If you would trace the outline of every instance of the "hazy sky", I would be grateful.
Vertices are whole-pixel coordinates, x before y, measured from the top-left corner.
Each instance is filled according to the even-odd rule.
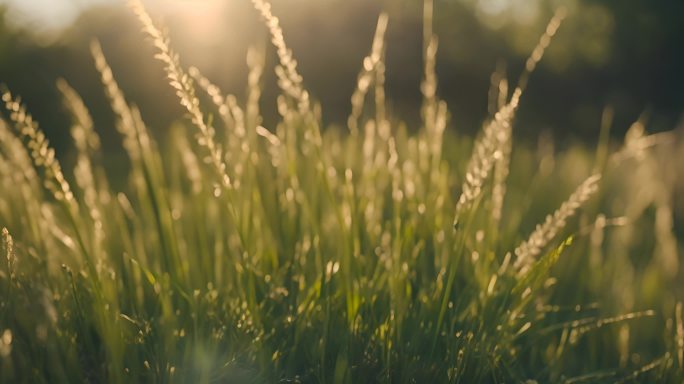
[[[11,21],[18,25],[29,26],[38,30],[43,30],[62,27],[67,25],[77,17],[80,11],[90,6],[107,3],[114,4],[125,4],[126,0],[0,0],[0,4],[9,5]],[[488,21],[497,21],[495,17],[504,14],[515,18],[522,22],[529,21],[535,18],[540,0],[476,0],[478,12],[494,18],[494,20],[484,20]],[[190,8],[202,7],[212,3],[229,2],[218,0],[143,0],[147,6],[159,6],[163,9],[181,5]]]
[[[43,32],[58,28],[67,26],[85,9],[96,5],[111,4],[125,6],[127,0],[0,0],[0,6],[9,5],[9,22],[24,27],[28,27],[36,31]],[[214,19],[220,15],[216,12],[231,4],[235,0],[142,0],[148,9],[154,10],[155,14],[166,13],[179,13],[183,15],[187,22],[195,28],[205,29],[209,26],[203,24],[219,21]]]
[[[5,5],[9,5],[11,21],[18,24],[23,25],[29,24],[39,29],[48,29],[65,26],[71,22],[77,16],[80,11],[88,6],[105,3],[116,3],[118,0],[0,0],[0,4]],[[123,2],[123,0],[118,1]]]

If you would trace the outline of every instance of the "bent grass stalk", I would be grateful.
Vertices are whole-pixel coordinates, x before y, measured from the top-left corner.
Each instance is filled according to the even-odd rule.
[[[165,65],[165,70],[169,80],[169,84],[174,88],[182,106],[188,111],[191,121],[197,128],[199,132],[197,139],[198,144],[206,149],[209,161],[212,165],[223,188],[227,190],[231,190],[231,182],[226,170],[226,165],[224,161],[221,147],[214,140],[215,132],[213,127],[207,125],[204,115],[200,108],[199,101],[195,94],[195,89],[192,79],[180,65],[178,54],[171,49],[169,39],[166,34],[156,27],[140,0],[130,0],[128,4],[136,15],[143,26],[143,31],[152,39],[152,43],[159,52],[154,56]]]
[[[592,175],[583,182],[573,193],[553,214],[547,216],[544,222],[538,225],[535,230],[526,241],[522,242],[514,251],[516,258],[514,266],[520,273],[524,273],[530,266],[533,263],[534,259],[551,240],[565,227],[567,219],[574,215],[577,210],[598,190],[598,183],[601,179],[601,175]]]

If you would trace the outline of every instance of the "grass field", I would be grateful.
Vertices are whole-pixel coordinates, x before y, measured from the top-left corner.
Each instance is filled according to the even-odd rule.
[[[648,135],[645,117],[634,123],[622,144],[609,140],[610,109],[604,115],[596,149],[577,144],[556,149],[550,136],[541,135],[538,145],[512,145],[515,116],[531,74],[563,19],[562,9],[552,19],[516,83],[501,73],[493,74],[489,116],[475,140],[448,129],[450,116],[446,104],[439,99],[434,66],[438,40],[431,31],[431,2],[426,2],[422,127],[407,127],[387,112],[384,90],[383,36],[389,20],[381,14],[370,53],[363,61],[346,130],[322,128],[320,105],[310,98],[277,19],[263,0],[252,0],[270,31],[281,64],[275,69],[282,92],[277,107],[282,119],[275,127],[262,127],[259,106],[263,55],[250,50],[247,100],[239,100],[220,91],[174,52],[170,41],[137,0],[130,4],[187,113],[187,123],[170,127],[165,141],[152,138],[136,107],[126,101],[97,41],[90,47],[130,162],[124,189],[113,188],[90,115],[79,95],[64,80],[56,84],[73,119],[72,134],[76,157],[74,169],[64,169],[19,97],[3,90],[4,118],[0,120],[0,219],[3,259],[0,269],[0,381],[8,383],[190,382],[263,383],[451,382],[680,383],[684,380],[683,282],[673,210],[684,149],[676,131]]]

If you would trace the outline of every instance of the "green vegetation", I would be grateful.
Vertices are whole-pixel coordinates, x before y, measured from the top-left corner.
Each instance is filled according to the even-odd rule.
[[[677,156],[674,133],[646,135],[641,119],[632,126],[621,149],[607,142],[611,113],[607,112],[597,152],[573,145],[556,154],[550,140],[541,140],[537,150],[512,145],[513,122],[527,81],[564,16],[561,11],[552,19],[511,93],[503,73],[493,75],[491,115],[474,142],[447,130],[448,106],[438,98],[434,62],[438,42],[431,30],[431,2],[426,2],[422,126],[410,131],[385,111],[383,36],[389,20],[381,14],[370,54],[363,60],[346,132],[321,128],[320,107],[310,98],[278,23],[266,2],[252,0],[270,30],[281,63],[276,69],[282,93],[277,107],[282,119],[276,127],[261,127],[259,102],[263,57],[250,50],[247,101],[224,95],[194,68],[185,69],[165,34],[152,21],[138,0],[131,3],[192,125],[172,127],[162,147],[151,137],[138,109],[126,101],[97,42],[91,51],[131,164],[125,189],[116,191],[103,166],[99,139],[80,96],[63,80],[57,85],[74,120],[71,132],[77,155],[73,172],[66,172],[19,98],[4,90],[5,119],[0,120],[0,220],[4,261],[0,269],[0,380],[4,382],[418,382],[681,382],[684,378],[684,328],[677,240],[672,230],[672,176],[652,148]]]

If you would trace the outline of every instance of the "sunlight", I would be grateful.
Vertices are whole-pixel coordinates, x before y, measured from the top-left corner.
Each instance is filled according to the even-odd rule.
[[[193,40],[203,41],[210,44],[216,42],[221,38],[222,20],[229,2],[221,0],[167,0],[165,1],[158,1],[159,5],[165,5],[167,12],[179,21],[186,34]]]
[[[106,0],[84,0],[80,1],[60,0],[5,0],[11,15],[9,19],[16,25],[25,27],[29,25],[36,30],[49,30],[62,28],[73,22],[80,12],[92,6],[105,5],[120,5],[126,1]],[[224,0],[150,0],[145,2],[150,8],[167,15],[171,15],[180,21],[186,33],[197,39],[215,39],[219,33],[221,22],[221,18],[229,2]]]

